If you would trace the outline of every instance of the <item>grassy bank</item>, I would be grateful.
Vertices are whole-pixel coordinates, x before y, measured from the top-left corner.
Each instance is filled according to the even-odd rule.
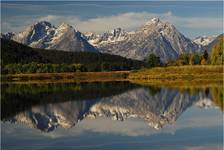
[[[22,74],[14,74],[2,75],[1,79],[3,83],[13,82],[14,83],[28,83],[26,84],[35,83],[46,83],[59,82],[63,83],[74,82],[84,82],[107,81],[121,81],[128,80],[135,83],[147,85],[155,85],[162,86],[160,85],[173,86],[194,86],[194,87],[198,86],[202,86],[202,85],[211,87],[212,86],[219,86],[223,84],[223,77],[224,75],[223,70],[223,66],[205,66],[200,65],[196,66],[182,66],[162,67],[158,67],[150,69],[144,69],[136,71],[122,71],[100,72],[89,72],[55,73],[44,73]]]
[[[141,84],[154,85],[177,86],[189,86],[206,85],[210,86],[215,85],[213,86],[222,85],[223,83],[223,74],[224,76],[223,70],[223,66],[219,65],[220,66],[202,65],[199,65],[195,66],[180,66],[162,67],[158,67],[150,69],[145,69],[134,72],[129,73],[129,81]]]
[[[11,82],[16,83],[28,83],[26,84],[35,83],[58,83],[81,82],[87,82],[106,81],[123,81],[127,80],[128,74],[129,76],[129,71],[112,71],[110,72],[83,72],[63,73],[43,73],[23,74],[13,74],[3,75],[1,76],[2,82],[3,83],[7,83]]]

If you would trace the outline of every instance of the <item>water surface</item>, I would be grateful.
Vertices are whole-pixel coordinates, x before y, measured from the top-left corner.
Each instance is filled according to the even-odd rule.
[[[175,149],[181,150],[195,149],[200,150],[212,149],[216,150],[222,149],[223,133],[222,121],[223,117],[222,109],[223,111],[222,100],[223,92],[221,87],[207,87],[183,89],[152,86],[143,86],[134,84],[127,82],[98,82],[94,83],[39,84],[25,85],[7,84],[1,85],[2,91],[1,121],[2,149],[33,149],[103,149],[151,149],[156,150]]]

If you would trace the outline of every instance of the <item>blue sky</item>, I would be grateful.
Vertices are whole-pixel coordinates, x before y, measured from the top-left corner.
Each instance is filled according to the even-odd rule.
[[[26,27],[38,21],[43,20],[49,21],[56,26],[64,22],[70,24],[82,32],[88,32],[86,31],[101,33],[114,28],[120,27],[130,31],[135,30],[153,17],[159,17],[163,22],[167,21],[175,25],[179,31],[188,37],[192,38],[201,35],[217,35],[223,32],[223,1],[190,1],[186,2],[168,1],[170,2],[162,1],[150,1],[138,2],[134,1],[130,2],[124,1],[120,2],[116,1],[112,2],[108,1],[95,2],[91,1],[74,2],[68,1],[64,2],[60,1],[56,2],[57,1],[31,2],[33,1],[25,2],[20,2],[16,1],[12,2],[7,2],[1,2],[1,32],[5,32],[12,31],[16,32],[21,31]]]

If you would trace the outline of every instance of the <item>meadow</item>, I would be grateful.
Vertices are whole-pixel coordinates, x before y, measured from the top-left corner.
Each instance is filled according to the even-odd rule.
[[[185,66],[179,66],[161,67],[157,67],[150,69],[144,69],[130,72],[128,79],[132,82],[133,82],[141,84],[156,85],[177,86],[188,86],[207,85],[209,86],[214,85],[222,85],[223,83],[223,75],[224,77],[223,69],[223,65],[198,65],[190,66],[192,65],[189,65]]]

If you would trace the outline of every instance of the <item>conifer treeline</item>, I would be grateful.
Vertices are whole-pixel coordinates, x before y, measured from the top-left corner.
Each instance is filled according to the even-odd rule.
[[[107,54],[86,52],[69,52],[54,50],[48,50],[31,48],[27,46],[20,44],[16,42],[3,39],[1,39],[1,55],[2,73],[23,73],[46,72],[65,72],[88,71],[111,71],[128,70],[139,69],[144,66],[144,63],[141,61],[129,59],[119,56]]]

